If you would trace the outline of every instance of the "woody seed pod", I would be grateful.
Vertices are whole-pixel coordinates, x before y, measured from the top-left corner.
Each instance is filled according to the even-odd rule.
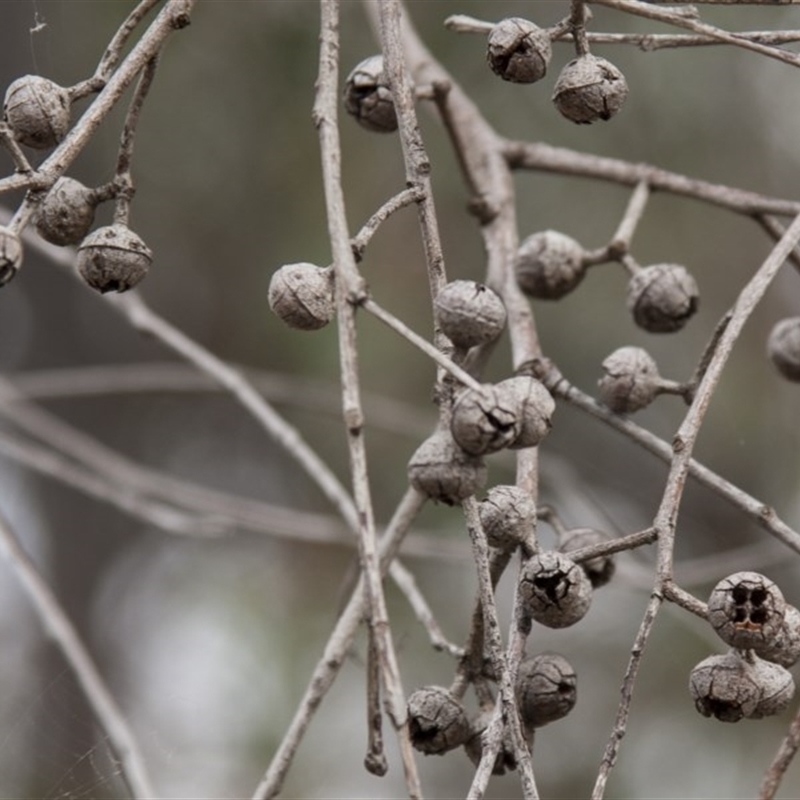
[[[103,293],[111,291],[124,292],[134,287],[144,278],[148,271],[153,257],[152,252],[140,237],[124,224],[117,223],[99,228],[87,236],[78,247],[77,258],[77,268],[84,280],[93,288]]]
[[[481,391],[468,388],[460,392],[455,401],[452,412],[451,425],[451,432],[456,443],[466,452],[475,457],[495,452],[506,447],[517,438],[520,432],[520,424],[517,414],[518,407],[514,397],[494,386],[486,384],[482,386]]]
[[[524,659],[520,664],[515,687],[515,693],[520,715],[527,726],[532,728],[541,727],[551,722],[562,718],[570,712],[576,703],[577,678],[575,671],[566,659],[558,654],[548,653]]]
[[[536,519],[536,509],[534,501],[529,493],[515,486],[507,485],[499,485],[491,488],[487,496],[479,505],[480,521],[488,542],[492,546],[502,550],[513,550],[533,531]]]
[[[50,243],[61,246],[78,244],[87,236],[93,223],[97,204],[92,191],[78,181],[69,177],[60,177],[43,200],[38,210],[36,225],[38,234]]]
[[[555,409],[555,401],[541,382],[529,376],[518,376],[501,381],[494,387],[503,398],[504,403],[514,408],[519,426],[519,433],[509,445],[510,449],[519,449],[537,446],[552,428],[551,418]]]
[[[712,717],[725,722],[735,722],[753,715],[761,698],[761,688],[745,660],[735,650],[726,654],[710,656],[695,666],[691,673],[689,688],[698,712],[707,717]]]
[[[541,299],[559,299],[573,290],[582,280],[586,272],[586,265],[584,261],[584,249],[576,240],[562,233],[551,230],[546,230],[527,237],[520,245],[515,266],[517,282],[523,292],[530,296]]]
[[[469,280],[457,280],[449,283],[439,292],[435,304],[438,322],[442,330],[455,346],[464,349],[490,342],[499,336],[506,324],[506,309],[499,296],[485,285]]]
[[[790,672],[782,666],[762,659],[754,655],[748,665],[760,690],[760,696],[755,709],[748,717],[752,719],[759,719],[781,713],[788,707],[794,695],[795,689],[794,681]]]
[[[800,611],[792,605],[787,605],[783,621],[777,634],[763,645],[754,649],[758,656],[766,660],[788,668],[794,665],[800,658]]]
[[[475,766],[478,766],[481,760],[484,746],[483,737],[494,715],[494,710],[487,710],[480,713],[473,721],[471,726],[473,734],[464,746],[465,752]],[[517,763],[514,747],[511,738],[510,731],[506,728],[503,733],[501,746],[492,769],[492,775],[503,775],[508,771],[516,771]],[[526,731],[529,742],[529,748],[532,747],[533,737],[533,729]]]
[[[590,54],[585,54],[569,62],[563,69],[555,85],[552,99],[560,113],[566,118],[576,123],[587,124],[600,120],[607,120],[619,112],[628,94],[628,87],[622,72],[607,60]]]
[[[441,755],[465,743],[473,734],[465,711],[461,703],[444,688],[436,686],[428,686],[416,690],[408,698],[409,733],[413,747],[427,755]]]
[[[334,274],[330,268],[321,268],[311,263],[301,262],[282,266],[272,275],[268,291],[268,300],[271,310],[289,327],[299,330],[317,330],[328,324],[332,319],[335,313]]]
[[[398,125],[393,99],[383,68],[383,59],[381,55],[375,55],[360,62],[352,71],[346,81],[344,93],[344,102],[347,112],[353,116],[362,127],[375,132],[391,132],[396,130]]]
[[[448,505],[454,505],[477,492],[486,483],[487,471],[482,460],[466,453],[456,444],[448,430],[440,428],[421,444],[412,456],[408,465],[408,475],[411,485],[418,491],[436,501],[440,501]]]
[[[566,532],[560,543],[559,551],[568,554],[582,548],[610,541],[611,537],[606,533],[590,528],[576,528]],[[600,556],[579,563],[589,579],[594,590],[608,583],[614,574],[616,565],[612,555]]]
[[[800,317],[793,317],[781,320],[773,327],[768,340],[767,349],[769,357],[782,376],[791,381],[800,381]]]
[[[543,551],[530,558],[521,570],[519,588],[522,607],[528,616],[546,626],[553,628],[561,628],[570,626],[582,619],[590,607],[592,596],[592,586],[585,572],[567,556],[553,551]]]
[[[781,591],[775,583],[759,573],[743,571],[735,573],[721,580],[713,589],[708,600],[708,620],[723,641],[735,648],[762,650],[779,634],[786,614],[786,603]]]
[[[489,33],[487,47],[487,60],[493,72],[505,80],[517,83],[533,83],[544,77],[552,55],[552,48],[550,38],[547,32],[526,19],[514,17],[505,19],[496,24]]]
[[[22,144],[38,149],[53,147],[61,141],[69,130],[70,122],[70,100],[68,91],[52,81],[41,76],[27,75],[16,80],[7,88],[4,104],[4,118],[14,134],[15,139]]]
[[[640,327],[653,333],[672,332],[681,329],[698,308],[699,289],[693,277],[682,265],[665,263],[649,266],[638,270],[629,281],[627,293],[627,304],[634,317],[634,321]]]
[[[18,235],[12,230],[4,226],[0,226],[0,286],[7,284],[17,273],[22,263],[23,255],[23,251],[21,241]]]
[[[617,349],[601,363],[605,374],[598,382],[600,400],[614,413],[632,413],[648,406],[655,398],[659,391],[660,377],[656,362],[644,348],[630,346]]]

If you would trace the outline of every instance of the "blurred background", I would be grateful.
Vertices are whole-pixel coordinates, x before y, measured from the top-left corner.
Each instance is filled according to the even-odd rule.
[[[287,726],[344,601],[355,555],[350,537],[318,490],[234,400],[210,386],[157,342],[135,333],[110,300],[81,285],[72,272],[28,248],[23,272],[0,294],[0,370],[41,408],[146,469],[156,482],[179,477],[209,503],[248,510],[250,522],[228,526],[221,536],[172,535],[21,465],[7,441],[33,442],[37,428],[23,430],[7,396],[0,412],[0,505],[95,656],[144,748],[158,790],[164,798],[249,798]],[[319,31],[318,4],[309,0],[200,0],[189,28],[170,39],[143,113],[135,151],[132,225],[156,254],[142,293],[153,309],[217,356],[242,366],[348,487],[346,442],[338,410],[336,326],[306,335],[283,327],[266,305],[270,276],[283,262],[330,262],[316,134],[311,122]],[[515,14],[549,26],[568,13],[568,0],[428,0],[408,4],[423,38],[503,135],[658,165],[677,172],[796,200],[800,169],[796,150],[800,78],[794,68],[744,51],[715,47],[645,53],[629,46],[596,46],[627,75],[631,94],[621,114],[609,123],[578,127],[561,118],[549,100],[558,71],[572,56],[571,44],[557,44],[548,77],[530,87],[502,83],[486,66],[482,36],[448,33],[442,20],[456,12],[494,21]],[[594,268],[576,292],[560,302],[534,305],[544,350],[575,385],[593,394],[603,358],[622,344],[647,347],[667,378],[687,379],[718,320],[771,248],[757,224],[692,200],[655,195],[633,243],[639,263],[681,262],[697,277],[701,310],[681,332],[663,337],[636,329],[625,309],[625,273],[615,264]],[[699,620],[667,607],[657,622],[634,699],[630,727],[607,792],[613,798],[752,798],[795,709],[774,719],[727,725],[698,716],[686,689],[691,667],[723,646]],[[117,765],[68,667],[45,633],[9,566],[0,564],[0,798],[124,798]],[[766,337],[777,319],[800,313],[800,275],[787,265],[747,326],[711,407],[696,453],[702,461],[800,527],[800,389],[782,380],[764,357]],[[555,650],[569,658],[579,675],[579,702],[573,714],[537,733],[534,762],[543,798],[587,797],[615,716],[622,676],[648,596],[654,552],[621,555],[616,579],[597,594],[588,617],[568,631],[534,628],[528,652]],[[554,506],[568,525],[598,527],[618,536],[649,526],[660,499],[666,467],[628,441],[568,407],[559,406],[552,435],[542,444],[542,500]],[[385,524],[406,488],[406,461],[435,423],[432,364],[369,317],[358,324],[371,477],[378,520]],[[106,44],[134,4],[112,0],[16,0],[0,6],[0,87],[30,72],[70,85],[92,74]],[[389,776],[374,779],[361,768],[366,743],[363,644],[361,638],[297,753],[283,796],[297,798],[402,797],[402,771],[393,748]],[[799,604],[798,559],[715,495],[690,483],[679,520],[677,580],[703,600],[717,580],[738,569],[761,570],[779,583],[790,603]],[[449,639],[460,644],[467,634],[476,581],[460,511],[432,506],[421,515],[404,556]],[[609,241],[630,194],[620,187],[553,175],[518,175],[520,236],[555,227],[594,249]],[[375,298],[423,335],[432,330],[425,271],[414,211],[407,208],[379,230],[362,265]],[[482,245],[453,153],[436,119],[421,107],[449,278],[482,278]],[[371,134],[342,118],[343,169],[349,221],[354,231],[405,182],[397,137]],[[405,601],[390,582],[387,591],[405,688],[451,682],[453,659],[434,651]],[[463,797],[474,768],[461,751],[419,760],[427,797]],[[69,173],[92,186],[112,178],[122,111],[111,115]],[[703,8],[703,18],[735,30],[800,28],[797,8]],[[342,3],[342,74],[378,48],[358,2]],[[681,399],[664,396],[636,420],[669,440],[686,411]],[[596,8],[592,30],[666,32],[668,28]],[[505,338],[491,361],[487,378],[505,377],[512,369]],[[513,459],[490,457],[490,483],[513,481]],[[517,775],[492,780],[489,797],[519,797]],[[800,768],[792,767],[779,796],[800,797]],[[512,586],[503,580],[498,601],[506,625]],[[2,203],[12,210],[21,197],[6,194]]]

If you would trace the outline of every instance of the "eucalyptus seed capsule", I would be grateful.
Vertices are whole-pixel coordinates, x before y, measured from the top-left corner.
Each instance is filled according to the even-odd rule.
[[[726,577],[716,585],[709,596],[708,605],[709,622],[723,641],[735,648],[760,650],[768,646],[780,632],[786,613],[786,603],[780,588],[767,577],[755,572],[741,571]]]
[[[642,409],[649,405],[658,394],[661,380],[656,362],[647,351],[639,347],[628,346],[617,349],[602,362],[602,368],[605,374],[598,382],[600,399],[612,412],[630,414]]]
[[[637,325],[645,330],[656,333],[673,332],[681,329],[697,310],[699,299],[699,292],[697,284],[692,276],[682,265],[665,263],[645,267],[635,273],[628,284],[627,303]]]
[[[70,127],[70,99],[68,91],[54,82],[39,75],[26,75],[14,81],[7,89],[4,104],[4,117],[18,142],[33,148],[43,149],[55,146],[64,138]]]
[[[536,508],[533,499],[529,493],[518,487],[510,485],[499,485],[491,488],[486,497],[479,506],[481,524],[489,544],[494,547],[504,550],[513,550],[533,532],[536,522]]]
[[[523,241],[518,250],[515,268],[517,283],[525,294],[540,299],[554,300],[559,299],[574,290],[586,275],[585,250],[575,239],[557,231],[547,230],[532,234]]]
[[[618,68],[605,59],[589,54],[585,54],[569,62],[563,69],[555,85],[552,99],[560,113],[569,120],[581,124],[589,124],[599,120],[608,120],[620,111],[628,95],[628,87],[624,76]]]
[[[493,290],[482,284],[469,280],[457,280],[449,283],[439,292],[435,304],[438,322],[442,330],[455,346],[466,349],[492,341],[500,335],[506,325],[506,309],[501,299]]]
[[[515,687],[516,698],[520,714],[526,725],[534,728],[543,726],[566,716],[575,705],[577,697],[577,676],[571,665],[563,656],[551,652],[524,659],[520,664]]]
[[[335,313],[334,274],[330,268],[321,268],[313,264],[302,262],[282,266],[272,275],[268,292],[268,300],[271,310],[289,327],[299,330],[317,330],[327,325],[332,319]]]
[[[479,491],[487,480],[487,470],[482,460],[465,452],[456,444],[448,430],[440,428],[420,445],[411,458],[408,465],[408,475],[411,485],[418,491],[432,499],[450,505],[460,504],[463,500]]]
[[[47,241],[58,246],[78,245],[88,234],[94,221],[97,202],[92,191],[77,180],[69,177],[60,177],[39,205],[36,226],[38,234]]]
[[[77,258],[77,268],[84,280],[93,288],[103,293],[111,291],[124,292],[136,286],[146,275],[152,262],[152,252],[140,237],[126,225],[117,223],[99,228],[87,236],[78,247]]]
[[[583,618],[588,611],[592,601],[592,586],[585,572],[567,556],[554,551],[542,551],[528,559],[520,574],[519,592],[523,609],[529,617],[548,627],[559,628],[571,626]]]
[[[415,690],[409,697],[407,703],[410,739],[414,748],[427,755],[441,755],[464,744],[473,734],[463,705],[444,688],[437,686],[428,686]]]
[[[533,23],[523,18],[514,17],[502,20],[493,27],[489,34],[487,42],[487,60],[493,72],[505,80],[517,83],[533,83],[544,77],[552,55],[552,47],[548,33]]]
[[[793,317],[781,320],[773,328],[768,339],[767,350],[770,359],[783,377],[791,381],[800,381],[800,317]]]
[[[360,62],[347,77],[344,93],[345,110],[363,127],[374,132],[391,132],[397,130],[398,124],[393,99],[383,68],[383,56],[375,55]]]

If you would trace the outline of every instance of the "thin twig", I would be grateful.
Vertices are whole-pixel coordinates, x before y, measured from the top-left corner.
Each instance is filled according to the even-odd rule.
[[[662,596],[657,592],[653,592],[634,641],[621,688],[621,697],[614,724],[605,749],[591,797],[594,800],[602,800],[607,782],[611,772],[616,763],[621,742],[626,733],[633,693],[645,646],[648,640],[663,600]]]
[[[371,298],[367,298],[360,304],[363,309],[377,318],[427,355],[443,369],[465,386],[479,392],[483,391],[483,386],[468,373],[426,340],[417,334],[392,314],[384,309]]]
[[[690,30],[697,34],[711,37],[725,43],[749,50],[783,62],[793,66],[800,66],[800,56],[794,53],[754,41],[748,40],[709,24],[697,21],[685,15],[665,10],[655,9],[652,5],[634,0],[586,0],[589,2],[613,8],[617,10],[643,17],[649,19],[670,24]]]
[[[114,182],[117,191],[114,218],[114,223],[128,225],[130,212],[130,204],[134,191],[134,187],[131,171],[131,166],[136,134],[144,102],[151,88],[158,63],[158,56],[154,56],[145,66],[141,74],[128,107],[119,145]]]
[[[758,796],[759,800],[773,800],[784,776],[800,748],[800,707],[791,722],[789,729],[772,761],[764,774]]]
[[[202,514],[188,512],[169,504],[143,496],[124,484],[115,483],[106,476],[81,468],[52,449],[31,443],[5,431],[0,433],[0,454],[41,474],[46,475],[102,502],[110,503],[126,513],[166,532],[180,535],[198,537],[218,536],[226,530],[221,518],[215,519]]]
[[[290,724],[264,776],[255,791],[252,800],[265,800],[276,796],[280,791],[295,754],[316,711],[335,680],[349,650],[367,607],[363,576],[355,588],[347,605],[337,621]],[[384,573],[395,556],[406,533],[425,502],[424,497],[410,488],[401,501],[379,544],[382,574]]]
[[[540,362],[540,368],[534,369],[534,373],[542,380],[554,396],[567,402],[574,407],[607,424],[668,464],[672,456],[672,448],[664,441],[626,417],[615,414],[599,404],[591,397],[569,383],[551,362]],[[756,522],[773,536],[795,552],[800,553],[800,534],[779,518],[774,509],[750,495],[692,458],[689,463],[689,474],[700,483],[710,489]]]
[[[664,191],[689,197],[750,216],[769,214],[793,217],[800,212],[800,202],[783,200],[725,185],[712,183],[662,169],[656,166],[589,154],[547,144],[504,140],[502,144],[503,152],[511,168],[537,170],[604,180],[633,187],[645,180],[653,191]]]
[[[420,202],[424,197],[424,191],[419,187],[410,187],[396,194],[382,205],[369,219],[352,239],[351,244],[355,259],[360,261],[368,244],[380,226],[395,212],[412,204]]]
[[[0,179],[0,194],[23,188],[47,189],[63,174],[82,151],[108,114],[143,69],[160,51],[171,34],[188,24],[188,16],[198,0],[170,0],[114,72],[103,89],[74,125],[67,135],[32,175],[16,174]]]
[[[524,797],[528,800],[535,800],[539,797],[531,762],[530,751],[522,731],[516,704],[513,679],[503,647],[494,595],[489,559],[489,548],[481,525],[477,501],[472,496],[462,502],[467,527],[472,543],[477,572],[485,635],[484,647],[499,686],[503,725],[489,727],[490,733],[484,736],[484,747],[491,746],[491,736],[497,736],[498,750],[506,727],[510,730],[515,757],[520,774]],[[480,768],[467,797],[476,799],[484,796]],[[493,765],[495,759],[482,756],[481,763],[488,761]]]
[[[432,645],[437,650],[447,652],[457,659],[463,658],[465,653],[464,649],[449,641],[445,636],[424,596],[420,591],[413,573],[404,566],[398,559],[391,563],[389,572],[396,585],[402,589],[406,599],[410,604],[418,620],[423,626],[427,632]]]
[[[357,270],[350,240],[341,175],[341,152],[338,123],[339,90],[338,83],[339,61],[339,0],[322,0],[319,69],[313,117],[319,136],[328,228],[336,279],[337,320],[343,400],[343,416],[346,429],[355,506],[357,510],[357,525],[362,575],[369,607],[370,656],[377,657],[386,710],[397,733],[407,788],[411,797],[421,797],[422,793],[409,734],[405,699],[387,611],[380,571],[364,434],[364,416],[361,402],[354,303],[364,295],[364,282]]]
[[[120,763],[122,776],[136,800],[154,800],[157,796],[147,772],[139,745],[112,695],[79,635],[56,598],[17,539],[8,521],[0,515],[0,550],[20,581],[43,625],[54,639],[78,680],[93,711],[108,737],[110,745]]]

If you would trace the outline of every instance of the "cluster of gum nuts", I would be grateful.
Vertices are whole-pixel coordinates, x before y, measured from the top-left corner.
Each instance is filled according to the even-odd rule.
[[[551,628],[564,628],[579,622],[589,610],[594,589],[607,584],[615,571],[611,556],[597,557],[578,564],[568,555],[581,548],[607,541],[606,534],[591,528],[564,529],[558,525],[559,540],[557,549],[537,551],[526,560],[519,579],[520,623],[524,630],[534,621]],[[466,683],[458,679],[450,689],[440,686],[425,686],[412,692],[407,701],[410,734],[413,746],[425,755],[442,755],[461,746],[476,766],[481,760],[485,733],[494,713],[494,701],[483,694],[478,710],[470,716],[463,702]],[[571,664],[561,654],[543,653],[524,658],[519,666],[514,686],[515,698],[524,735],[531,749],[536,729],[566,716],[575,705],[577,697],[577,675]],[[489,543],[494,548],[507,552],[526,546],[535,523],[536,510],[530,496],[516,486],[494,486],[479,505],[481,523]],[[506,735],[492,770],[498,775],[517,767],[511,740]],[[491,671],[476,678],[497,680]]]
[[[555,403],[546,388],[531,376],[515,376],[496,383],[463,389],[454,397],[448,425],[441,425],[417,449],[408,463],[409,483],[432,500],[454,505],[482,490],[488,474],[482,456],[502,450],[537,446],[550,430]],[[510,553],[522,546],[528,557],[520,574],[518,587],[524,627],[535,621],[551,628],[563,628],[579,622],[590,608],[594,589],[607,583],[614,572],[611,557],[600,557],[577,564],[569,555],[572,551],[608,540],[606,534],[590,528],[566,530],[558,524],[559,548],[537,551],[531,546],[537,512],[531,496],[517,487],[501,485],[491,488],[479,506],[482,527],[490,547]],[[483,734],[491,719],[493,709],[484,704],[470,720],[458,694],[442,687],[426,685],[408,697],[411,738],[415,747],[425,754],[441,754],[462,746],[473,761],[480,761]],[[461,353],[494,340],[503,331],[507,318],[503,302],[491,289],[474,281],[458,280],[449,283],[437,296],[435,310],[439,326]],[[542,654],[522,660],[514,689],[529,742],[535,729],[566,715],[576,703],[576,679],[574,670],[562,655]],[[334,316],[333,283],[330,267],[323,269],[310,264],[291,264],[278,269],[270,282],[269,301],[276,314],[292,327],[308,330],[320,328]],[[510,741],[494,764],[496,773],[516,766]]]
[[[61,176],[40,200],[36,220],[37,231],[46,241],[59,246],[77,245],[77,269],[85,281],[93,288],[101,292],[127,290],[139,283],[146,275],[152,261],[152,253],[142,239],[125,224],[118,222],[91,231],[97,206],[114,195],[113,186],[90,189],[71,177]],[[38,150],[53,148],[62,141],[70,129],[72,97],[69,90],[42,76],[28,75],[15,80],[7,89],[4,102],[4,121],[17,143]],[[0,285],[7,283],[17,272],[22,264],[23,250],[18,233],[9,227],[0,227]]]
[[[780,588],[767,577],[755,572],[744,571],[732,574],[719,582],[711,592],[708,602],[708,619],[714,630],[731,649],[728,653],[710,656],[699,663],[691,672],[690,691],[698,711],[705,716],[728,722],[736,722],[744,718],[758,719],[779,713],[787,708],[794,694],[794,681],[788,669],[800,659],[800,611],[786,602]]]
[[[620,111],[628,95],[627,81],[619,69],[607,60],[587,52],[565,64],[553,88],[552,100],[558,110],[566,119],[579,124],[589,124],[599,120],[608,120]],[[552,39],[561,34],[562,27],[544,29],[525,19],[516,17],[502,20],[488,32],[486,58],[492,71],[506,81],[521,84],[532,84],[544,78],[552,56]],[[397,129],[397,120],[390,90],[384,73],[382,56],[376,55],[363,60],[355,67],[347,78],[344,97],[346,110],[364,127],[374,132],[391,132]]]

